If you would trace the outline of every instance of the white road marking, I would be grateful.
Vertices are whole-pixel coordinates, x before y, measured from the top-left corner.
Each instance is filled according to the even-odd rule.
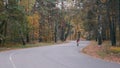
[[[9,59],[13,67],[13,68],[17,68],[14,62],[13,61],[12,56],[16,53],[12,53],[11,55],[10,53]]]

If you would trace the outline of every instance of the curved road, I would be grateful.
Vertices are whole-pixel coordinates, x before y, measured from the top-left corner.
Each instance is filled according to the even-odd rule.
[[[14,50],[5,52],[1,52],[0,55],[0,68],[120,68],[120,64],[115,63],[111,62],[107,62],[102,60],[93,58],[84,54],[80,52],[83,48],[89,44],[89,42],[87,41],[82,41],[80,42],[80,46],[77,47],[75,41],[71,41],[71,42],[63,44],[60,44],[52,46],[39,47],[33,48],[24,49],[18,50]]]

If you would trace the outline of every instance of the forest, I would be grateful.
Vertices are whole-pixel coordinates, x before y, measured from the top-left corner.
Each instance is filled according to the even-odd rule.
[[[63,41],[63,42],[67,40],[75,40],[78,38],[83,38],[87,40],[96,40],[99,46],[100,45],[105,41],[109,41],[109,44],[113,46],[120,46],[120,2],[119,0],[0,0],[0,46],[3,47],[6,45],[9,45],[10,43],[14,44],[18,43],[24,45],[24,46],[29,43],[32,42],[36,41],[39,42],[54,42]]]

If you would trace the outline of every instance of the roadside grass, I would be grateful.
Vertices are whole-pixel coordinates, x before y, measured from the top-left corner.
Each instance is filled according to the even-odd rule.
[[[5,51],[19,49],[29,48],[36,47],[45,46],[49,46],[55,44],[54,42],[44,42],[40,43],[36,42],[38,43],[31,43],[33,44],[29,43],[25,45],[20,44],[16,43],[18,44],[13,43],[5,44],[4,46],[0,47],[0,52]]]
[[[115,53],[119,53],[120,51],[120,47],[113,47],[112,46],[111,51]]]
[[[103,58],[107,56],[107,53],[100,51],[97,52],[97,54],[103,59],[105,59]]]
[[[56,44],[54,41],[48,42],[40,42],[40,43],[36,41],[28,43],[25,45],[24,45],[17,43],[8,43],[3,45],[5,46],[0,46],[0,52],[5,51],[19,49],[29,48],[38,47],[45,46],[49,46],[57,44],[67,43],[69,41],[61,42],[63,41],[58,41]]]
[[[116,46],[111,46],[109,41],[107,41],[103,43],[102,47],[102,51],[107,54],[110,55],[119,55],[120,57],[120,47]]]
[[[111,53],[118,54],[120,55],[120,47],[111,47],[110,50]]]

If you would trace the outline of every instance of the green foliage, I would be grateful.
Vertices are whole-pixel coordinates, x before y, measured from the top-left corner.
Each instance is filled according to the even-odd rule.
[[[113,22],[112,20],[116,20],[114,21],[117,25],[116,21],[117,23],[118,12],[118,8],[116,8],[118,3],[117,2],[119,1],[109,0],[111,1],[107,4],[108,3],[101,3],[100,0],[99,1],[97,0],[94,2],[95,0],[90,0],[88,5],[87,1],[89,0],[76,0],[76,4],[77,5],[68,7],[68,10],[64,5],[60,6],[62,7],[61,9],[57,8],[56,7],[56,3],[54,3],[59,1],[55,0],[8,0],[8,5],[4,5],[2,0],[0,2],[0,33],[1,37],[7,37],[10,41],[14,41],[18,40],[18,42],[21,42],[20,38],[24,38],[22,39],[26,40],[26,35],[31,36],[32,34],[30,33],[35,33],[34,31],[36,30],[39,35],[39,39],[43,38],[41,39],[44,41],[49,41],[47,40],[53,41],[53,40],[57,41],[57,39],[60,39],[64,41],[68,38],[67,37],[73,32],[71,31],[72,29],[74,33],[75,32],[73,36],[77,36],[77,32],[82,31],[82,29],[80,28],[84,28],[85,31],[82,32],[85,32],[90,34],[88,35],[92,34],[91,38],[92,37],[97,36],[98,25],[99,22],[97,18],[99,17],[97,16],[102,16],[101,20],[102,26],[104,31],[103,32],[107,33],[107,30],[111,29],[109,27],[110,23],[108,22]],[[33,18],[28,21],[27,17],[31,16],[35,16],[33,15],[37,12],[38,17],[37,18],[31,17]],[[80,6],[79,3],[81,2],[83,2],[84,7],[83,8],[85,9],[82,9],[76,8]],[[37,23],[38,27],[35,29],[33,28],[36,21],[37,19],[38,25]],[[73,0],[66,0],[66,2],[72,4]],[[108,14],[112,15],[110,16],[111,20],[109,21],[109,16],[107,19],[107,13]],[[112,7],[112,5],[115,5],[115,8]],[[61,0],[60,2],[64,1],[65,0]],[[111,8],[106,8],[108,6]],[[107,10],[109,10],[108,13],[107,12]],[[114,15],[116,16],[114,19]],[[29,25],[29,23],[31,24],[33,25]],[[37,8],[36,6],[37,3]],[[109,34],[111,34],[110,32]]]
[[[24,7],[25,11],[27,12],[31,12],[32,9],[33,11],[33,6],[35,5],[35,1],[37,0],[21,0],[20,3],[21,6]]]
[[[1,12],[0,15],[0,21],[6,20],[8,16],[8,14],[5,10],[5,12]]]
[[[0,38],[3,40],[0,40],[0,42],[5,40],[7,43],[7,41],[10,42],[21,42],[23,37],[25,38],[26,35],[28,31],[26,30],[28,29],[27,24],[28,23],[26,15],[24,9],[21,5],[18,4],[18,1],[14,0],[9,0],[8,2],[10,3],[3,8],[5,8],[3,12],[0,13],[0,22],[1,20],[0,24],[1,28],[0,26]]]
[[[86,16],[86,21],[82,24],[86,27],[83,28],[87,30],[85,31],[92,31],[98,28],[94,28],[97,26],[95,19],[96,21],[96,15],[91,11],[93,10],[89,10]]]

